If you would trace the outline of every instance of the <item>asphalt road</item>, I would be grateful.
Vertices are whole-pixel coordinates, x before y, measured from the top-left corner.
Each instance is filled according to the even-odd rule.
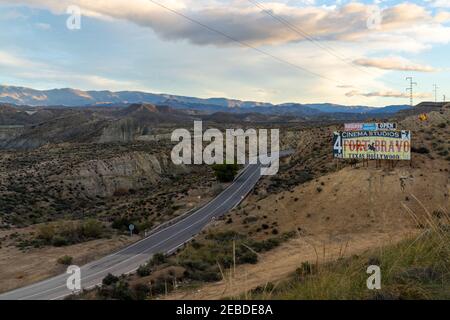
[[[100,284],[105,276],[109,273],[117,275],[132,273],[141,265],[148,261],[151,256],[156,253],[171,253],[198,234],[203,228],[215,218],[222,216],[239,204],[252,189],[260,178],[260,165],[247,165],[241,174],[234,182],[215,198],[205,205],[188,215],[184,218],[153,233],[147,237],[117,252],[81,267],[81,285],[85,290]],[[0,300],[45,300],[62,299],[71,294],[66,285],[69,274],[61,274],[61,275],[36,283],[32,285],[14,290],[0,295]]]

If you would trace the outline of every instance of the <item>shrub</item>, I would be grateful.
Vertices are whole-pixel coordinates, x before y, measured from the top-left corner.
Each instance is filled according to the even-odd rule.
[[[206,270],[209,266],[210,265],[203,261],[193,260],[183,260],[180,265],[187,269]]]
[[[124,280],[120,280],[120,281],[116,283],[113,289],[112,293],[111,298],[119,300],[133,300],[133,294],[129,287],[129,284]]]
[[[128,195],[129,191],[128,190],[123,188],[118,188],[120,189],[115,190],[113,194],[114,197],[119,197],[123,196]]]
[[[103,227],[101,223],[98,221],[94,219],[89,219],[82,224],[80,232],[83,237],[94,239],[101,237],[103,231]]]
[[[60,235],[56,235],[52,238],[51,243],[52,245],[56,247],[58,247],[65,246],[69,244],[67,240],[67,239]]]
[[[186,277],[193,280],[208,282],[212,282],[221,280],[221,277],[220,272],[211,270],[204,271],[198,270],[190,270],[186,272]]]
[[[65,265],[71,265],[73,260],[74,259],[70,256],[66,255],[61,257],[56,261],[60,264]]]
[[[166,256],[162,253],[157,253],[155,254],[154,254],[150,262],[151,265],[154,266],[160,265],[166,262]]]
[[[119,280],[120,279],[116,276],[115,276],[110,273],[102,280],[102,284],[108,286],[117,283]]]
[[[171,283],[164,280],[162,280],[158,279],[158,280],[152,282],[150,287],[152,295],[156,295],[165,294],[167,288],[167,293],[171,287]]]
[[[243,264],[247,263],[251,264],[255,264],[258,262],[258,258],[256,254],[253,252],[247,249],[246,250],[244,253],[240,253],[237,258],[237,263],[239,264]]]
[[[39,227],[38,232],[38,238],[39,238],[47,242],[51,242],[55,234],[55,229],[53,225],[47,224]]]
[[[134,295],[136,300],[145,300],[151,291],[149,286],[148,286],[144,284],[137,284],[133,287]]]
[[[152,270],[149,264],[144,264],[146,265],[141,265],[137,270],[137,274],[141,277],[149,276],[151,274]]]
[[[234,239],[242,239],[244,236],[234,231],[224,231],[226,232],[221,232],[214,234],[212,233],[208,234],[206,238],[210,240],[214,240],[220,242],[228,242],[233,240]]]
[[[238,165],[236,164],[217,164],[212,166],[212,168],[218,181],[223,182],[229,182],[233,181],[239,169]]]
[[[140,228],[139,224],[132,221],[133,219],[126,217],[121,217],[119,218],[114,220],[112,223],[111,227],[114,229],[120,230],[123,231],[129,231],[129,226],[130,224],[134,224],[135,228],[133,231],[134,234],[139,234],[140,230]]]
[[[268,251],[280,245],[280,240],[275,238],[271,238],[260,242],[251,242],[250,247],[256,251],[257,252],[261,252]]]
[[[418,148],[412,147],[411,150],[412,152],[422,154],[428,154],[429,152],[429,151],[426,147],[422,146]]]
[[[311,262],[305,261],[307,262],[302,262],[301,267],[297,268],[295,274],[301,277],[313,274],[315,271],[315,266],[310,263]]]
[[[90,219],[82,223],[68,222],[56,224],[48,224],[40,227],[37,234],[37,239],[41,240],[41,244],[50,244],[59,247],[78,243],[89,240],[101,238],[105,233],[103,226],[100,222],[94,219]]]

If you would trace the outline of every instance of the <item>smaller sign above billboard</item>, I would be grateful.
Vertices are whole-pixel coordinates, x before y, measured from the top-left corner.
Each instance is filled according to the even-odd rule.
[[[388,130],[396,130],[398,124],[394,123],[345,123],[344,126],[345,131],[369,131]]]

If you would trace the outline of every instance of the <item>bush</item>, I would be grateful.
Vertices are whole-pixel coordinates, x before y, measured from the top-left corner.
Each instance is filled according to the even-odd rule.
[[[316,270],[315,266],[310,263],[311,262],[305,261],[307,262],[302,262],[301,267],[297,268],[296,271],[296,275],[297,275],[301,277],[308,275],[314,274]]]
[[[180,265],[187,269],[204,270],[206,270],[209,266],[209,264],[203,261],[193,260],[183,260]]]
[[[144,284],[137,284],[133,287],[134,295],[136,300],[145,300],[151,291],[149,286],[148,286]]]
[[[190,270],[185,273],[186,277],[192,280],[208,282],[213,282],[221,280],[221,276],[219,271],[207,270],[208,271],[194,270]]]
[[[268,251],[280,245],[280,240],[276,238],[272,238],[259,242],[252,242],[250,243],[250,247],[257,252],[263,252]]]
[[[61,257],[56,261],[60,264],[65,265],[71,265],[73,260],[74,259],[70,256],[66,255]]]
[[[102,284],[108,286],[117,283],[119,280],[120,279],[116,276],[115,276],[110,273],[102,280]]]
[[[80,232],[83,237],[88,238],[95,239],[101,237],[103,231],[103,227],[101,223],[98,221],[94,219],[89,219],[82,224]]]
[[[149,264],[144,264],[146,265],[141,265],[137,270],[137,272],[138,276],[142,277],[149,276],[151,274],[152,270]]]
[[[245,252],[238,255],[237,259],[237,263],[239,264],[243,264],[247,263],[251,264],[255,264],[258,262],[258,258],[256,254],[248,249],[247,248]]]
[[[170,292],[173,288],[172,282],[167,280],[168,279],[159,279],[152,281],[150,289],[152,294],[156,295],[160,294],[164,294],[167,292],[165,291]]]
[[[236,164],[217,164],[212,167],[218,181],[223,182],[229,182],[233,181],[239,169],[238,165]]]
[[[55,229],[53,225],[47,224],[39,227],[38,232],[38,238],[43,240],[50,243],[55,235]]]
[[[112,293],[111,298],[119,300],[133,300],[133,294],[129,287],[129,284],[124,280],[120,280],[120,281],[116,283],[113,289]]]
[[[37,239],[41,240],[41,244],[50,244],[57,247],[69,245],[100,238],[105,235],[105,231],[103,225],[98,221],[94,219],[89,219],[82,223],[71,222],[67,222],[55,224],[49,224],[41,226],[38,231]]]
[[[116,229],[122,231],[129,231],[129,225],[132,224],[136,227],[135,228],[133,231],[134,234],[139,234],[141,229],[138,223],[134,222],[133,219],[126,217],[121,217],[119,218],[114,220],[112,223],[111,227],[114,229]]]
[[[429,151],[426,147],[422,146],[418,148],[412,147],[411,150],[412,152],[422,154],[428,154],[429,152]]]
[[[214,240],[220,242],[228,242],[233,240],[234,239],[240,239],[244,238],[244,236],[234,231],[226,231],[224,232],[220,232],[216,234],[211,233],[207,235],[206,239],[207,238],[209,240]]]
[[[128,195],[129,191],[129,190],[122,188],[118,188],[120,189],[115,190],[113,194],[114,197],[121,197],[127,195]]]
[[[55,235],[51,241],[51,244],[56,247],[58,247],[65,246],[69,244],[67,240],[67,239],[60,235]]]
[[[166,262],[166,256],[162,253],[157,253],[155,254],[154,254],[150,262],[151,265],[154,266],[160,265]]]

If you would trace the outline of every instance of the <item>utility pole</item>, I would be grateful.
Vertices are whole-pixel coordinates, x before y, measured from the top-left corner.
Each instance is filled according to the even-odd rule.
[[[444,93],[443,97],[443,101],[445,104],[446,100],[446,95]]]
[[[415,82],[413,82],[413,77],[408,77],[406,78],[407,82],[409,79],[409,86],[406,90],[410,92],[410,104],[412,108],[413,106],[413,86],[418,84]]]
[[[433,84],[434,89],[435,101],[436,103],[437,101],[437,91],[438,87],[437,84]]]

